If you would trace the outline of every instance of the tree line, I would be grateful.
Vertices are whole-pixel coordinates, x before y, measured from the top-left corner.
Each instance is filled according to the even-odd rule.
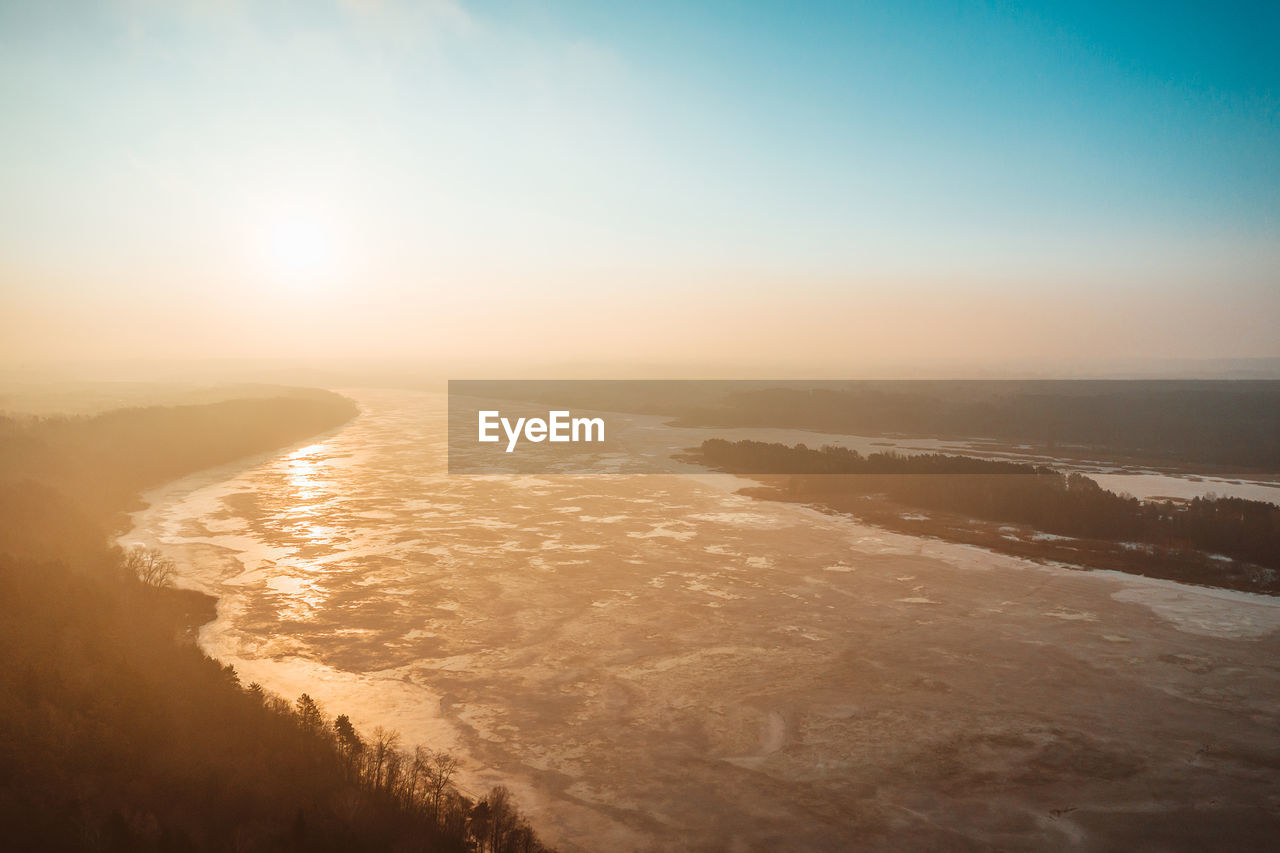
[[[789,428],[841,434],[937,437],[1030,446],[1060,455],[1167,465],[1228,467],[1269,472],[1280,470],[1280,380],[813,380],[772,381],[754,380],[516,380],[455,383],[454,393],[545,404],[552,408],[587,409],[673,416],[678,426]]]
[[[138,508],[138,492],[186,474],[291,444],[344,424],[358,413],[353,401],[328,391],[299,391],[289,396],[236,399],[207,404],[118,409],[91,416],[0,417],[0,481],[33,480],[59,491],[107,525],[120,525],[123,513]]]
[[[791,428],[857,435],[908,435],[991,440],[1013,444],[1027,444],[1051,452],[1169,464],[1225,466],[1272,472],[1280,469],[1280,381],[1080,381],[872,381],[816,384],[813,388],[794,383],[727,393],[713,403],[680,408],[680,424],[702,426]]]

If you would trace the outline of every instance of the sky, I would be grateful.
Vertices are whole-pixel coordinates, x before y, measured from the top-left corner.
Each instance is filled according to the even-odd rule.
[[[0,0],[0,365],[215,359],[388,359],[455,366],[461,375],[507,375],[515,365],[706,365],[722,373],[863,374],[890,363],[1073,366],[1109,360],[1280,357],[1280,5],[1258,4],[579,2],[126,0],[56,4]]]

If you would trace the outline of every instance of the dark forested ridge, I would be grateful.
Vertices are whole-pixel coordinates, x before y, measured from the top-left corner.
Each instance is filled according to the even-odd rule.
[[[1101,459],[1137,460],[1154,464],[1221,466],[1274,473],[1280,468],[1280,381],[1205,381],[921,381],[828,383],[812,388],[793,387],[797,382],[727,394],[714,405],[682,410],[680,424],[702,426],[791,428],[859,435],[891,434],[968,439],[990,439],[1062,455],[1078,454]]]
[[[330,717],[306,694],[291,702],[240,682],[232,670],[205,656],[193,642],[194,629],[214,615],[209,597],[163,586],[168,567],[154,555],[122,552],[108,543],[108,533],[137,501],[138,490],[199,469],[302,440],[349,420],[356,408],[338,395],[313,395],[114,412],[88,418],[0,421],[0,850],[348,850],[535,851],[543,849],[502,787],[473,802],[453,785],[456,761],[424,747],[406,751],[390,731],[357,732],[345,716]]]
[[[349,421],[358,412],[353,402],[339,395],[324,391],[298,392],[289,396],[229,400],[209,404],[122,409],[91,416],[26,418],[0,417],[0,482],[33,480],[55,488],[103,523],[120,524],[123,513],[138,507],[138,492],[188,473],[288,445]]]
[[[1144,501],[1103,490],[1094,480],[1077,473],[1065,474],[1048,467],[937,454],[905,455],[886,453],[865,456],[844,447],[811,448],[749,441],[731,442],[715,439],[702,443],[699,456],[704,463],[721,470],[757,476],[775,487],[766,496],[815,503],[916,533],[932,533],[1021,555],[1078,562],[1085,565],[1250,591],[1280,594],[1280,506],[1235,498],[1206,497],[1185,501]],[[965,519],[1030,528],[1031,536],[1022,538],[969,523]],[[904,518],[903,508],[929,510],[932,516]]]

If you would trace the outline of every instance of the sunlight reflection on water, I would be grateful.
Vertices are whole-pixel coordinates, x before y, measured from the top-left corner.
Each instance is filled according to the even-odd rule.
[[[1091,709],[1008,690],[1001,667],[1043,668],[1046,653],[1090,660],[1091,694],[1123,696],[1141,679],[1165,677],[1157,652],[1178,633],[1179,606],[1195,617],[1182,627],[1223,637],[1257,637],[1280,624],[1280,607],[1250,599],[1154,597],[1166,622],[1135,618],[1147,593],[1165,582],[1087,575],[866,527],[796,505],[764,503],[733,493],[743,483],[725,475],[450,477],[444,473],[443,395],[362,390],[362,417],[338,433],[218,482],[176,489],[139,516],[131,539],[159,543],[189,567],[183,581],[221,596],[218,619],[202,630],[201,645],[251,679],[293,697],[305,690],[367,729],[380,724],[464,757],[464,784],[475,791],[499,781],[511,787],[548,837],[567,848],[632,849],[784,836],[798,849],[828,849],[860,838],[844,815],[870,808],[865,785],[877,770],[996,715],[1029,725],[1105,727]],[[1117,658],[1115,636],[1145,633],[1147,658]],[[734,816],[735,826],[707,825],[706,815]],[[1095,621],[1051,615],[1088,612]],[[1253,667],[1247,648],[1236,664]]]

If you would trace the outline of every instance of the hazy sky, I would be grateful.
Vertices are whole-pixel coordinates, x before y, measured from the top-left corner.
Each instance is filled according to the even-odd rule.
[[[57,3],[0,2],[0,359],[9,364],[68,359],[365,356],[495,364],[504,360],[795,365],[797,371],[910,360],[966,362],[1280,356],[1280,4],[396,2],[392,0]]]

